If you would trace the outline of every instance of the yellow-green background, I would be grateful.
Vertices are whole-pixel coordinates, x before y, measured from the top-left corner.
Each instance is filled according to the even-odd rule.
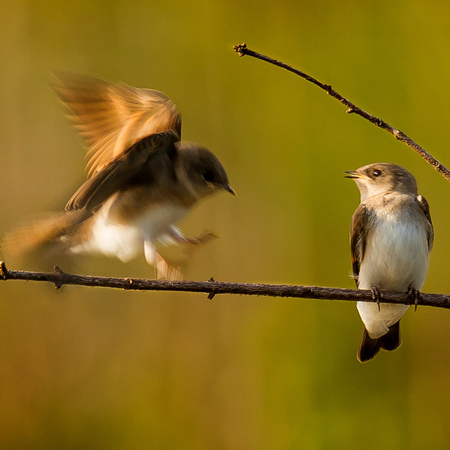
[[[357,116],[345,114],[345,108],[314,86],[282,70],[234,53],[231,46],[245,41],[253,49],[283,60],[331,85],[360,106],[398,127],[450,166],[449,138],[450,66],[450,4],[442,1],[327,1],[315,0],[266,2],[222,0],[156,1],[97,1],[2,0],[0,18],[0,229],[1,235],[27,216],[61,208],[83,178],[84,160],[81,141],[69,127],[58,102],[47,83],[51,69],[65,69],[161,90],[175,100],[183,115],[183,138],[201,143],[214,151],[225,165],[238,198],[223,193],[206,201],[181,225],[192,235],[208,227],[221,237],[194,256],[186,278],[351,287],[347,227],[360,198],[353,182],[343,179],[343,172],[371,162],[386,161],[402,164],[416,175],[421,193],[428,198],[437,235],[424,291],[450,293],[449,183],[406,146]],[[198,294],[144,293],[66,286],[59,292],[49,285],[13,281],[0,284],[0,447],[6,449],[334,449],[443,449],[450,448],[450,316],[446,310],[421,307],[403,319],[404,344],[396,353],[383,353],[364,366],[355,357],[362,327],[353,303],[217,295],[212,302]],[[83,258],[74,269],[80,273],[151,278],[155,274],[142,257],[128,264],[102,258]]]

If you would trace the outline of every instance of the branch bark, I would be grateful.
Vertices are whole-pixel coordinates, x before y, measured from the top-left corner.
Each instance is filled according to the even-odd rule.
[[[224,282],[216,281],[212,278],[208,281],[175,281],[148,279],[89,276],[65,273],[56,266],[54,272],[38,272],[7,270],[4,262],[0,262],[0,280],[6,281],[11,280],[40,281],[53,283],[58,289],[64,285],[74,285],[96,287],[105,287],[128,290],[151,291],[169,291],[206,293],[210,300],[217,294],[251,295],[258,296],[302,298],[327,300],[362,301],[373,302],[370,290],[362,290],[313,286],[284,285]],[[450,295],[423,293],[419,305],[429,306],[450,309]],[[414,305],[416,300],[406,293],[382,291],[382,303],[392,303]]]
[[[245,43],[233,47],[236,52],[241,56],[248,55],[285,69],[318,86],[347,107],[347,113],[354,113],[360,116],[393,135],[397,140],[401,141],[410,147],[430,164],[436,170],[443,175],[446,180],[450,182],[450,171],[445,166],[422,147],[401,131],[393,127],[382,119],[378,117],[374,116],[360,108],[337,92],[331,86],[321,82],[307,74],[284,63],[249,49]]]

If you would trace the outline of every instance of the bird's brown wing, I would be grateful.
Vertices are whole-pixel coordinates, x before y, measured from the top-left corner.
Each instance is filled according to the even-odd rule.
[[[433,245],[434,237],[434,229],[432,224],[429,205],[427,201],[423,196],[417,194],[416,199],[416,200],[418,204],[425,216],[428,222],[427,238],[428,246],[429,251],[431,251]]]
[[[55,77],[52,83],[52,87],[68,110],[68,117],[73,122],[75,127],[88,144],[87,155],[89,159],[87,165],[89,176],[102,169],[105,165],[145,137],[157,133],[174,129],[181,137],[181,117],[178,109],[174,103],[162,93],[156,90],[135,88],[122,83],[116,83],[88,76],[62,72],[55,72]]]
[[[66,211],[78,210],[83,208],[90,212],[96,209],[115,192],[125,189],[128,185],[143,182],[150,184],[152,173],[163,172],[169,177],[175,177],[174,171],[174,160],[177,155],[177,149],[175,143],[179,140],[178,135],[174,130],[147,136],[116,157],[100,170],[85,181],[70,199],[66,205]],[[154,172],[148,172],[151,167]]]
[[[361,263],[364,257],[367,235],[368,215],[366,206],[364,204],[360,204],[353,215],[352,220],[350,234],[352,269],[353,275],[358,286],[358,279]]]

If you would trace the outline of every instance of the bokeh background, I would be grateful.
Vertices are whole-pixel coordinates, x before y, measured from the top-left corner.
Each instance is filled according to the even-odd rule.
[[[384,161],[402,164],[416,175],[421,193],[429,200],[437,238],[424,291],[450,293],[448,226],[450,185],[412,150],[359,117],[345,114],[345,108],[314,86],[289,73],[249,57],[239,58],[231,47],[244,41],[253,49],[285,61],[329,84],[360,106],[403,130],[449,167],[450,4],[440,1],[330,1],[314,0],[265,2],[224,0],[156,1],[117,0],[101,1],[2,0],[0,20],[0,233],[5,233],[26,217],[61,208],[85,176],[82,142],[68,124],[48,82],[52,68],[80,72],[163,91],[175,101],[183,113],[183,137],[210,147],[225,165],[238,198],[223,193],[202,203],[180,226],[191,235],[209,228],[221,237],[195,255],[185,274],[188,279],[300,284],[351,287],[348,227],[360,197],[353,182],[343,178],[343,172],[371,162]],[[404,345],[394,353],[383,353],[364,366],[355,357],[362,327],[353,302],[273,299],[220,295],[211,301],[199,294],[144,293],[66,286],[57,292],[51,285],[9,281],[0,285],[0,448],[87,449],[380,449],[450,449],[450,316],[446,310],[422,307],[403,318]],[[141,257],[128,264],[103,258],[79,258],[73,270],[79,273],[153,278],[154,272]]]

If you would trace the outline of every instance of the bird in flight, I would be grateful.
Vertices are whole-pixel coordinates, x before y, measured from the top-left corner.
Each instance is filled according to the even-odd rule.
[[[117,257],[126,263],[143,251],[147,262],[157,268],[158,278],[181,279],[181,271],[161,255],[157,247],[158,242],[174,243],[192,248],[205,243],[213,236],[210,232],[193,239],[187,239],[175,225],[199,200],[217,191],[224,190],[234,194],[223,166],[212,152],[197,144],[181,141],[181,115],[176,105],[158,90],[134,88],[123,83],[112,82],[84,75],[56,72],[52,86],[68,112],[68,117],[87,144],[87,178],[66,204],[65,211],[28,224],[6,236],[3,245],[6,254],[16,255],[41,250],[54,257],[63,254],[91,253]]]

